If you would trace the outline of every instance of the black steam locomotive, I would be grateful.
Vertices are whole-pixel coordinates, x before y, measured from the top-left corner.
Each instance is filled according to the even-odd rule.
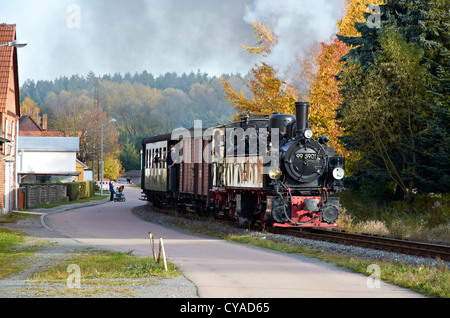
[[[315,140],[307,121],[309,104],[304,102],[295,102],[296,116],[276,113],[268,117],[247,117],[229,124],[206,128],[196,126],[192,129],[178,129],[169,134],[145,138],[142,143],[143,148],[142,165],[142,188],[144,199],[159,207],[166,205],[173,207],[182,212],[189,208],[200,214],[207,214],[215,217],[262,223],[282,227],[335,227],[339,214],[339,198],[330,196],[344,189],[344,157],[334,154],[334,148],[327,146],[329,138],[321,135]]]

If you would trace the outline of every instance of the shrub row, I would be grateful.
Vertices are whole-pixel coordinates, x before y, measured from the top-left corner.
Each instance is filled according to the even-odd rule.
[[[67,186],[67,194],[69,198],[69,201],[74,201],[78,199],[83,199],[88,198],[95,195],[94,184],[92,181],[75,181],[77,182],[65,183]]]

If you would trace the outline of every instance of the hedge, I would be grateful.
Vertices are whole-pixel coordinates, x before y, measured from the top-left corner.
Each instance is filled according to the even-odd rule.
[[[94,187],[94,183],[91,181],[78,181],[76,182],[66,183],[67,187],[67,194],[69,198],[70,201],[74,201],[78,199],[83,199],[88,198],[95,195]]]

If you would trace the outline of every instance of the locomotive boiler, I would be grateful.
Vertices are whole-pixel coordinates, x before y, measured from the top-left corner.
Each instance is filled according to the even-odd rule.
[[[296,115],[275,113],[270,116],[247,116],[236,122],[212,127],[177,130],[169,134],[145,138],[142,143],[143,148],[142,167],[142,189],[145,199],[157,206],[171,206],[182,212],[189,208],[199,214],[205,214],[220,218],[232,219],[242,222],[261,222],[262,224],[283,227],[335,227],[339,214],[339,198],[331,196],[343,189],[344,167],[344,157],[334,154],[334,148],[327,145],[329,138],[321,135],[315,139],[308,123],[308,114],[309,104],[305,102],[295,102]],[[164,156],[170,161],[170,166]]]

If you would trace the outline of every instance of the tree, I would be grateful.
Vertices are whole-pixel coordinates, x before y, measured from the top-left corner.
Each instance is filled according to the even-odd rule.
[[[428,0],[424,13],[425,20],[419,22],[420,34],[418,42],[424,50],[423,64],[427,69],[427,88],[426,113],[419,117],[426,128],[417,138],[417,143],[419,150],[417,154],[417,166],[418,184],[425,192],[450,192],[450,65],[450,54],[448,49],[450,45],[450,26],[447,1],[439,0]]]
[[[127,140],[127,142],[122,145],[122,151],[119,157],[120,160],[125,171],[135,170],[139,170],[140,168],[140,156],[134,144]]]
[[[159,110],[163,126],[165,129],[164,133],[167,133],[180,126],[189,127],[193,125],[193,119],[190,115],[188,107],[190,103],[190,99],[188,95],[181,90],[172,88],[166,88],[162,93],[162,97],[159,101],[157,106]]]
[[[368,14],[368,5],[366,0],[344,0],[343,2],[345,6],[345,13],[343,18],[337,23],[339,31],[338,32],[339,35],[345,37],[361,37],[361,32],[354,26],[359,26],[361,23],[366,25]],[[386,1],[382,0],[372,0],[369,2],[373,5],[381,5]],[[370,12],[371,14],[374,12]]]
[[[129,140],[135,144],[140,144],[143,135],[160,133],[162,125],[155,116],[155,113],[158,108],[158,103],[163,96],[159,90],[151,88],[139,83],[132,84],[126,81],[122,83],[117,83],[102,81],[99,90],[100,106],[106,113],[117,120],[116,125],[119,131],[121,138],[121,142],[124,143]]]
[[[225,98],[233,105],[240,115],[249,113],[262,114],[271,114],[272,112],[295,113],[294,104],[298,97],[298,92],[292,87],[277,78],[274,68],[263,62],[256,66],[252,70],[253,78],[248,78],[249,88],[253,95],[251,98],[247,98],[243,92],[237,92],[232,88],[223,76],[222,82],[225,92]],[[251,53],[266,55],[270,54],[271,47],[276,43],[276,36],[267,24],[259,21],[254,23],[251,23],[255,36],[258,41],[255,47],[242,46]]]
[[[330,146],[336,147],[336,152],[341,154],[345,153],[345,148],[338,138],[343,135],[343,130],[335,119],[336,117],[336,110],[340,103],[339,84],[336,77],[342,69],[342,65],[341,58],[348,52],[348,48],[344,43],[336,38],[330,45],[321,43],[321,52],[318,57],[317,61],[318,65],[318,69],[315,80],[312,84],[311,91],[310,114],[311,128],[318,135],[326,135],[330,137]],[[348,152],[345,154],[348,156]]]
[[[104,158],[104,177],[107,179],[116,179],[122,176],[124,172],[120,160],[119,160],[115,157],[111,155],[106,155]]]
[[[355,148],[363,154],[361,169],[361,174],[382,176],[387,180],[391,180],[405,193],[410,193],[415,187],[414,177],[416,173],[416,147],[415,137],[423,128],[416,118],[416,114],[423,112],[424,106],[422,101],[425,94],[424,84],[425,78],[425,68],[419,65],[424,52],[415,43],[409,43],[394,26],[384,28],[382,34],[379,38],[381,48],[378,52],[373,64],[365,70],[358,62],[350,61],[349,69],[343,74],[343,80],[346,84],[347,92],[351,98],[347,99],[345,108],[342,113],[342,126],[344,127],[347,144],[351,149]]]
[[[21,114],[22,116],[26,115],[30,115],[36,122],[39,126],[41,124],[39,119],[40,109],[38,106],[38,104],[29,97],[26,97],[24,101],[22,102],[21,107]]]
[[[268,23],[264,23],[260,21],[252,23],[251,24],[255,36],[257,40],[256,46],[252,47],[243,45],[244,49],[251,53],[258,54],[262,54],[266,56],[271,53],[271,47],[277,42],[276,36],[273,31],[269,26]]]
[[[255,79],[249,79],[249,86],[250,90],[253,94],[253,98],[247,99],[243,93],[234,91],[223,77],[222,81],[225,92],[225,97],[235,108],[241,115],[246,113],[263,114],[270,114],[274,112],[289,113],[295,113],[294,104],[297,99],[294,92],[295,90],[276,78],[274,68],[264,63],[261,63],[261,65],[255,69],[251,69]]]
[[[346,64],[339,78],[342,83],[342,100],[338,114],[346,131],[344,139],[348,148],[359,151],[362,159],[358,168],[359,176],[363,175],[393,180],[401,192],[440,190],[448,189],[448,173],[450,169],[449,151],[450,147],[449,135],[448,52],[448,3],[441,0],[390,0],[381,6],[381,28],[372,28],[365,23],[355,23],[356,29],[361,36],[338,36],[341,40],[352,48],[344,58]],[[378,142],[374,142],[376,133]],[[358,116],[365,113],[367,117]]]
[[[359,160],[358,154],[354,151],[351,156],[349,150],[344,148],[344,144],[340,139],[343,133],[343,129],[336,119],[337,114],[336,111],[342,102],[340,91],[340,83],[337,77],[342,70],[344,65],[343,57],[348,53],[351,47],[335,37],[330,43],[320,43],[320,52],[317,57],[317,71],[311,82],[310,119],[312,130],[319,135],[328,135],[330,138],[330,145],[335,147],[337,153],[345,154],[347,159],[346,166],[351,167],[355,165],[355,161]],[[361,23],[365,22],[365,14],[367,11],[366,1],[356,0],[351,0],[347,3],[344,16],[342,20],[338,21],[338,36],[357,38],[362,35],[355,27],[355,23]],[[380,0],[374,0],[370,3],[377,4],[381,4]]]
[[[65,91],[61,91],[59,96],[52,92],[46,98],[45,105],[52,113],[52,119],[49,123],[49,128],[60,131],[63,136],[72,136],[80,138],[80,145],[79,158],[89,165],[94,166],[96,162],[100,163],[101,151],[101,124],[109,119],[104,111],[98,107],[94,107],[94,102],[88,95],[88,91],[80,91],[73,93]],[[103,150],[105,154],[114,158],[118,158],[121,149],[118,140],[118,133],[114,124],[104,124],[103,143]]]

